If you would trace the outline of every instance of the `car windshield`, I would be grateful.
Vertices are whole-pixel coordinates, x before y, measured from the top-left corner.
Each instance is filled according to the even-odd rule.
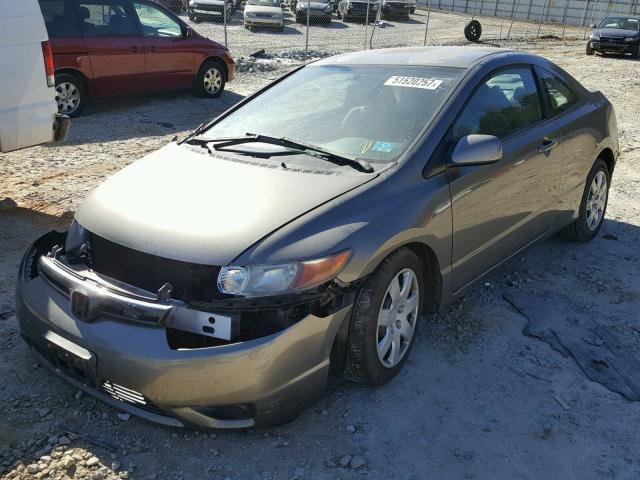
[[[430,123],[448,94],[459,80],[464,70],[444,67],[374,65],[341,66],[310,65],[286,78],[211,127],[201,138],[211,139],[241,137],[249,133],[288,138],[314,145],[340,155],[376,162],[391,162],[399,158],[426,125]]]
[[[608,17],[603,20],[599,26],[599,28],[607,28],[640,31],[640,19],[624,17]]]
[[[280,1],[278,0],[248,0],[246,5],[251,5],[269,7],[279,7],[280,5]]]

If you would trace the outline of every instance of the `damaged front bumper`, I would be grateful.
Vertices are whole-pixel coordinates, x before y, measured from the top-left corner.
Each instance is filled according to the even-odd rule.
[[[154,295],[65,263],[55,249],[47,256],[51,241],[37,241],[22,260],[16,297],[16,310],[21,334],[44,365],[75,386],[120,409],[156,422],[174,426],[190,425],[213,428],[243,428],[281,423],[294,418],[320,395],[326,385],[332,348],[350,313],[352,296],[345,294],[324,311],[299,310],[303,313],[297,322],[268,335],[241,341],[233,341],[234,332],[218,332],[215,345],[199,347],[172,344],[170,332],[184,332],[192,336],[204,326],[213,325],[224,330],[224,324],[217,319],[240,315],[243,305],[237,301],[222,302],[218,305],[220,314],[196,309],[179,301],[160,295]],[[245,305],[248,310],[265,308],[264,305]],[[232,320],[228,329],[235,328]]]

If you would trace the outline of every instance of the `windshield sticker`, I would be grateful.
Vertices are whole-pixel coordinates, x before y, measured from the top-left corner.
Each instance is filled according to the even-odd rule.
[[[430,90],[435,90],[443,83],[442,80],[437,80],[432,78],[414,77],[396,76],[392,76],[386,81],[384,85],[389,86],[397,86],[413,88],[418,88]]]
[[[372,150],[378,152],[389,153],[393,151],[395,147],[395,143],[383,142],[377,142],[372,146]]]

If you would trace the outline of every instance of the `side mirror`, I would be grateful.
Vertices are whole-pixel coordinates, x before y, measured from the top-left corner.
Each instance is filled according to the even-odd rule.
[[[182,34],[185,39],[191,38],[192,34],[192,31],[190,27],[185,25],[185,26],[182,27]]]
[[[502,158],[502,142],[498,137],[490,135],[473,134],[460,139],[456,145],[451,155],[451,160],[454,165],[477,165],[493,163]]]
[[[590,26],[590,28],[594,29],[598,27],[597,26],[595,23],[592,23]]]

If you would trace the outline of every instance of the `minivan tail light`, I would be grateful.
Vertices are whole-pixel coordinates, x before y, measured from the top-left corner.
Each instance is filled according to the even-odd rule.
[[[45,69],[47,80],[47,87],[55,87],[54,64],[52,51],[51,46],[49,41],[43,41],[42,46],[43,56],[45,65]]]

